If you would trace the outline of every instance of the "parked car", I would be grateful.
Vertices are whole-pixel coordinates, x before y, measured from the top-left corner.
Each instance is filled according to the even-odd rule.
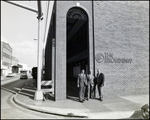
[[[22,73],[20,76],[20,79],[28,79],[28,75],[26,73]]]
[[[7,73],[9,74],[5,77],[14,77],[16,75],[12,73]]]
[[[144,104],[146,105],[142,106],[141,110],[142,112],[143,119],[149,119],[149,104]]]

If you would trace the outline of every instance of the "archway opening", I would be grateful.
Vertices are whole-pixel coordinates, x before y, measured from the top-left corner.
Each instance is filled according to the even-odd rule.
[[[89,32],[88,17],[86,12],[82,9],[78,7],[74,7],[70,9],[69,10],[67,14],[67,32],[66,30],[67,36],[67,44],[66,42],[67,48],[67,55],[66,59],[67,63],[66,62],[67,68],[67,72],[66,70],[67,76],[66,76],[67,78],[67,97],[78,97],[77,78],[78,74],[80,73],[83,68],[87,74],[89,70]]]

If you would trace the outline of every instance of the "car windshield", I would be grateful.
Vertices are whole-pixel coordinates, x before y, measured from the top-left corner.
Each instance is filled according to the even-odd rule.
[[[21,73],[22,75],[26,75],[26,73]]]
[[[27,74],[27,71],[21,71],[21,74]]]

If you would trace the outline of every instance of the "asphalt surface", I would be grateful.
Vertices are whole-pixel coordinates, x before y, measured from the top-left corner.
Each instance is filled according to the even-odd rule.
[[[31,78],[27,79],[19,79],[20,76],[18,75],[14,77],[6,77],[2,79],[4,80],[1,80],[1,119],[61,119],[59,118],[64,119],[68,119],[67,117],[63,117],[49,114],[43,113],[38,112],[24,108],[16,104],[12,98],[13,98],[12,96],[16,94],[25,84],[27,82],[31,80]]]
[[[16,77],[1,81],[2,85],[1,86],[1,100],[2,106],[1,111],[1,115],[3,119],[15,118],[18,119],[18,118],[23,119],[21,118],[30,119],[64,119],[77,118],[81,118],[88,119],[86,118],[95,119],[138,119],[142,118],[141,107],[149,101],[149,95],[140,95],[122,96],[118,96],[110,98],[105,98],[103,102],[101,102],[97,99],[91,99],[88,101],[83,102],[85,103],[80,103],[78,100],[78,88],[76,87],[76,83],[71,82],[67,84],[67,99],[63,101],[57,102],[50,98],[48,100],[44,101],[35,101],[34,98],[34,94],[36,89],[34,86],[35,79],[34,81],[32,78],[26,79],[22,79],[20,80],[16,75]],[[7,82],[10,81],[10,83]]]

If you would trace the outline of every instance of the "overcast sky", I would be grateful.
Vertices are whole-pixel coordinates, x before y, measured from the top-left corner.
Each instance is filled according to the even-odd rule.
[[[38,32],[38,23],[37,14],[35,13],[24,9],[10,4],[5,2],[1,1],[1,41],[5,41],[5,42],[9,43],[13,50],[13,56],[17,57],[18,58],[20,63],[24,63],[28,65],[30,67],[37,66],[37,41],[34,40],[34,38],[37,38]],[[15,1],[18,3],[25,4],[23,5],[29,6],[33,8],[37,9],[37,2],[35,1],[25,1],[19,2],[21,1]]]

